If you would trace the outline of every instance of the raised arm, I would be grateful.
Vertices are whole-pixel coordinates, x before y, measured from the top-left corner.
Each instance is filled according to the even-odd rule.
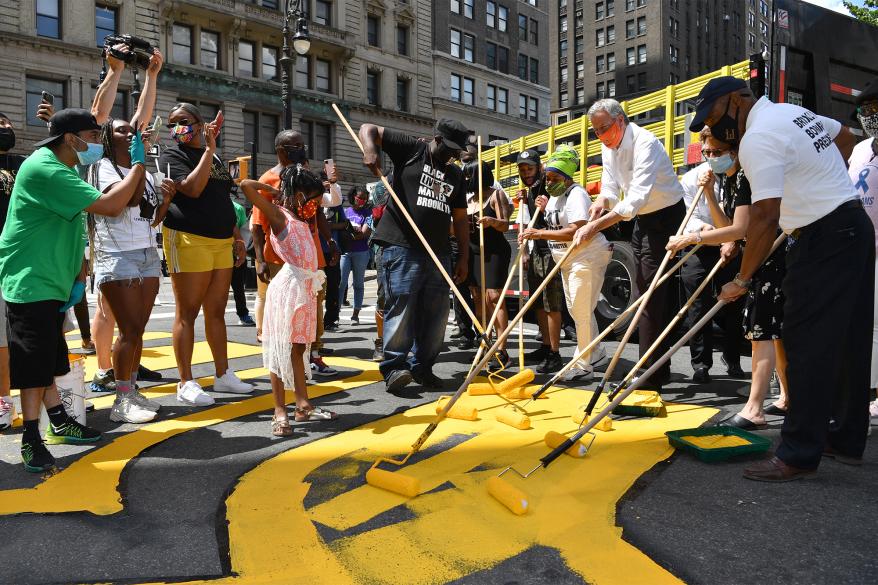
[[[143,184],[145,180],[145,150],[139,131],[133,138],[129,149],[132,164],[130,172],[121,180],[109,187],[101,196],[88,207],[86,211],[100,215],[114,217],[120,215],[133,199],[142,195]]]
[[[254,207],[257,207],[266,217],[269,221],[272,231],[276,234],[282,233],[286,226],[286,218],[277,206],[262,196],[258,191],[263,190],[276,195],[279,191],[272,186],[250,179],[246,179],[240,183],[241,190]]]
[[[368,167],[375,176],[380,176],[381,171],[379,154],[381,150],[384,128],[376,125],[367,123],[361,126],[359,132],[359,137],[364,149],[364,165]]]
[[[191,198],[199,198],[204,190],[210,177],[210,173],[213,162],[213,157],[216,150],[216,136],[218,133],[212,123],[204,125],[204,135],[205,149],[197,165],[183,180],[178,183],[178,191],[184,195]]]
[[[163,63],[163,57],[158,48],[154,48],[154,55],[150,59],[150,64],[146,71],[146,77],[138,103],[137,109],[130,121],[131,126],[136,130],[142,130],[148,125],[153,113],[156,100],[157,78],[162,67]]]
[[[108,71],[103,81],[97,88],[91,109],[91,113],[95,116],[96,122],[101,125],[108,121],[115,101],[119,82],[124,71],[125,63],[107,52],[106,59],[108,67]],[[113,48],[123,52],[127,52],[127,45],[117,45]]]

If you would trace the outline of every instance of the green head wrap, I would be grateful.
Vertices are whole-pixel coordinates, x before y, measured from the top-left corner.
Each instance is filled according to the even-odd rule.
[[[550,156],[546,164],[546,170],[558,173],[569,179],[573,178],[579,166],[579,156],[576,150],[572,147],[565,145],[560,145]]]

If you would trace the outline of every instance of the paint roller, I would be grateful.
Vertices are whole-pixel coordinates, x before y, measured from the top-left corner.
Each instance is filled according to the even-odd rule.
[[[527,430],[531,428],[531,422],[530,418],[527,414],[512,407],[507,406],[499,410],[495,416],[497,421],[520,430]]]
[[[525,493],[497,477],[492,477],[487,480],[486,485],[488,493],[508,509],[517,515],[522,515],[526,513],[528,509],[528,500]]]
[[[642,380],[648,379],[652,375],[660,368],[703,327],[711,322],[713,318],[729,301],[720,298],[711,309],[670,348],[648,368],[641,377],[633,379],[631,384],[625,388],[594,417],[573,435],[554,447],[552,451],[542,458],[538,464],[526,473],[522,473],[511,466],[506,467],[501,473],[490,479],[501,481],[504,474],[511,471],[523,479],[527,479],[540,468],[546,468],[562,454],[575,445],[583,436],[594,428],[614,410],[626,398],[640,386]],[[497,493],[496,499],[511,509],[507,502],[512,503],[506,495],[511,492],[497,485],[497,481],[494,481],[495,486],[488,491],[493,495]],[[787,236],[783,233],[775,241],[766,258],[782,243]],[[509,486],[519,492],[514,486]]]
[[[455,403],[446,413],[447,417],[461,420],[474,421],[478,419],[478,411],[476,408],[460,403]],[[436,413],[439,414],[444,409],[446,404],[451,400],[452,396],[441,396],[437,402],[436,409]]]
[[[388,194],[395,204],[395,209],[399,211],[411,228],[434,263],[437,269],[449,286],[452,293],[456,296],[464,310],[472,321],[483,343],[487,345],[488,341],[485,331],[442,264],[409,213],[406,207],[401,201],[384,174],[379,171],[379,177],[385,187]],[[333,102],[332,107],[360,150],[365,155],[364,146],[337,105]],[[500,361],[499,356],[496,357]]]

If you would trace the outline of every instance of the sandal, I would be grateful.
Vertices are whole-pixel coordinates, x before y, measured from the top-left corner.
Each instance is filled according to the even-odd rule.
[[[294,433],[287,417],[279,418],[273,416],[271,421],[272,435],[281,437],[290,436]]]
[[[337,414],[318,407],[313,407],[309,408],[295,408],[295,422],[302,422],[326,420],[333,420],[337,418]]]

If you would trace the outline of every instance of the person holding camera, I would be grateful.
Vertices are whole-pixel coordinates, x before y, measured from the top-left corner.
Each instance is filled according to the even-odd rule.
[[[177,190],[163,224],[163,247],[175,294],[176,312],[173,333],[173,344],[180,377],[177,389],[178,402],[198,406],[207,406],[215,403],[193,377],[191,365],[194,345],[194,322],[202,308],[204,313],[206,338],[214,360],[216,374],[213,391],[247,395],[253,391],[253,386],[240,380],[228,365],[225,312],[234,264],[241,265],[245,260],[245,247],[236,224],[236,219],[230,196],[233,181],[222,161],[216,155],[216,141],[223,120],[221,111],[212,122],[205,122],[198,108],[191,103],[179,103],[170,110],[168,126],[175,144],[164,149],[159,160],[160,168],[168,168]]]
[[[338,301],[340,305],[347,294],[349,278],[353,272],[354,305],[351,320],[351,325],[359,325],[359,314],[363,304],[365,285],[365,273],[370,254],[367,242],[371,234],[371,227],[367,224],[371,214],[371,209],[368,205],[369,195],[364,186],[354,186],[348,194],[349,207],[344,208],[345,226],[340,232],[342,254],[340,262],[341,270],[341,280],[338,292]]]

